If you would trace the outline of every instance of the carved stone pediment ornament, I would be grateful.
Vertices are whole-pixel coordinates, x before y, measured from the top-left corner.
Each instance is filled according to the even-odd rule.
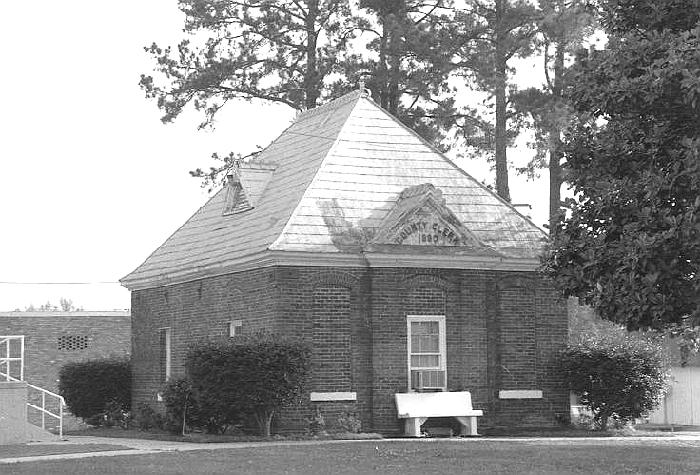
[[[382,222],[372,244],[379,245],[445,247],[465,247],[489,252],[490,248],[482,243],[466,228],[462,224],[452,211],[447,207],[441,191],[429,183],[408,187],[400,193],[396,205],[387,215]]]

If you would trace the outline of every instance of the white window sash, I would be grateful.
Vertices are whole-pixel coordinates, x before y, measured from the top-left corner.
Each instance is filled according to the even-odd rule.
[[[407,315],[407,363],[408,387],[408,392],[412,391],[411,384],[411,370],[427,370],[446,371],[446,328],[444,315]],[[412,353],[411,348],[412,324],[416,322],[434,322],[438,322],[439,348],[439,352],[423,353]],[[440,363],[436,366],[412,366],[411,362],[412,356],[436,356],[437,355]],[[445,385],[447,379],[445,376]]]

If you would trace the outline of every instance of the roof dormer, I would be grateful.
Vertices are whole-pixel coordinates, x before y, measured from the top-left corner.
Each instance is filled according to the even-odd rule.
[[[226,190],[223,213],[221,213],[225,216],[244,212],[253,208],[248,199],[240,179],[238,171],[234,168],[227,174]]]

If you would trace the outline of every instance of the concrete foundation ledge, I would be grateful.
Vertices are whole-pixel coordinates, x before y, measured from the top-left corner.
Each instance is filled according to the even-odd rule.
[[[357,396],[356,392],[310,392],[310,401],[315,402],[342,401],[357,401]]]
[[[541,390],[499,390],[499,399],[543,399],[543,394]]]

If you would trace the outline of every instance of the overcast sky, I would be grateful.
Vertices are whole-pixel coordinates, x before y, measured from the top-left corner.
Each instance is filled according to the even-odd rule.
[[[125,0],[117,2],[35,0],[31,2],[4,2],[0,16],[0,56],[3,62],[0,78],[0,305],[1,312],[68,298],[88,311],[130,308],[129,292],[116,282],[139,264],[207,200],[207,193],[187,171],[210,165],[210,153],[249,152],[272,141],[295,116],[287,107],[243,103],[227,105],[214,131],[197,131],[199,117],[192,112],[165,126],[159,120],[160,112],[138,87],[139,75],[151,71],[151,61],[142,48],[150,43],[175,44],[182,35],[183,18],[175,0]],[[533,220],[540,226],[546,222],[547,208],[546,172],[540,181],[527,183],[522,177],[511,176],[511,192],[515,203],[531,203]],[[480,180],[494,181],[486,165],[473,161],[464,161],[462,166]],[[519,163],[526,161],[525,150],[509,150],[509,158]],[[525,67],[521,74],[539,78],[534,69]],[[68,286],[42,283],[76,283]]]

